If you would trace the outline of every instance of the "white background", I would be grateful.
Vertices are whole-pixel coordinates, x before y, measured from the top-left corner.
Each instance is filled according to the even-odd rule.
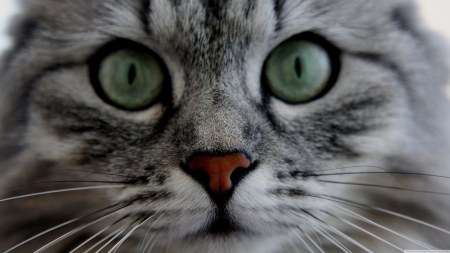
[[[425,20],[430,28],[439,32],[447,37],[450,44],[450,0],[417,0],[418,3],[425,18]],[[9,38],[4,34],[5,28],[7,25],[9,17],[14,13],[19,10],[15,4],[17,0],[0,0],[0,52],[9,46]],[[378,1],[376,0],[369,0],[372,1]]]
[[[9,17],[14,13],[17,12],[17,7],[15,4],[16,0],[0,0],[0,52],[4,50],[9,44],[9,38],[4,34],[8,21]]]

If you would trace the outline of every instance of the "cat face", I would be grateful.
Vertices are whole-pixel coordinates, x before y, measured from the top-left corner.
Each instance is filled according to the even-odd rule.
[[[2,67],[0,149],[2,199],[0,203],[0,241],[8,241],[0,250],[68,252],[74,250],[108,250],[148,252],[163,250],[190,252],[337,252],[342,249],[384,252],[411,247],[415,249],[448,247],[448,184],[448,180],[429,175],[446,175],[448,160],[446,101],[441,91],[446,79],[445,67],[433,40],[417,21],[410,1],[241,1],[162,1],[64,1],[41,0],[24,3],[25,11],[17,25],[15,47],[5,56]],[[442,228],[432,229],[430,223],[442,224]],[[422,225],[430,231],[421,234]]]

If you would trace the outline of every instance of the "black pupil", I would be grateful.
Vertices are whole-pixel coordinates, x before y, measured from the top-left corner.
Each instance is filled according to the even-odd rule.
[[[130,85],[133,84],[134,81],[136,77],[136,68],[134,64],[131,64],[128,75],[128,81]]]
[[[297,57],[295,61],[295,70],[298,78],[302,77],[301,76],[301,65],[299,57]]]

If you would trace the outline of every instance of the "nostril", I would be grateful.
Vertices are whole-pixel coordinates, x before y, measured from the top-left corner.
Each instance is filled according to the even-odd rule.
[[[240,180],[241,181],[250,171],[248,168],[244,168],[240,167],[236,169],[231,173],[230,179],[232,183],[233,186],[236,186]]]
[[[201,155],[196,155],[191,158],[187,166],[187,172],[210,192],[221,195],[225,194],[233,188],[248,172],[251,162],[244,153],[238,153],[231,153],[219,156]]]
[[[191,170],[189,174],[196,180],[200,183],[205,186],[208,186],[210,179],[210,178],[207,172],[203,170],[199,169],[193,169],[195,170]]]

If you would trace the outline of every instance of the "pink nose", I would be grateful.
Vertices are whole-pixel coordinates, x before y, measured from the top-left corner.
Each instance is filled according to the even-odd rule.
[[[200,169],[205,171],[209,176],[209,187],[212,192],[218,194],[224,194],[231,189],[232,183],[230,177],[233,172],[238,168],[242,168],[247,169],[251,163],[244,153],[231,153],[224,155],[220,156],[216,156],[200,155],[194,156],[188,165],[189,169],[194,170]]]

